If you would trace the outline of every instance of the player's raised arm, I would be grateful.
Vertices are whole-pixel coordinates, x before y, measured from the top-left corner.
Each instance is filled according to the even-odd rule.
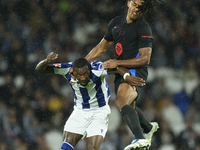
[[[37,72],[42,73],[53,73],[53,67],[50,66],[49,63],[58,58],[58,54],[57,54],[53,52],[52,52],[48,54],[46,59],[45,59],[41,61],[37,64],[35,69],[36,69]]]
[[[87,61],[94,61],[95,60],[106,52],[106,51],[112,43],[113,42],[110,42],[106,40],[103,38],[99,44],[95,46],[85,58]]]

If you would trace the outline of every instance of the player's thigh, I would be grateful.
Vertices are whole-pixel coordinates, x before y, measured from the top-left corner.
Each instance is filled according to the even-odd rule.
[[[88,126],[86,130],[87,136],[87,138],[90,137],[98,135],[102,136],[104,138],[107,132],[108,128],[108,126],[110,118],[110,112],[111,114],[110,107],[108,106],[103,107],[105,108],[100,108],[97,110],[93,112],[93,115]]]
[[[80,136],[81,138],[84,134],[85,136],[87,125],[87,117],[83,112],[83,111],[77,108],[76,107],[66,122],[64,128],[64,139],[65,137],[64,141],[68,140],[66,141],[68,142],[74,146],[74,144],[76,144],[79,139],[80,141]]]
[[[96,110],[93,112],[93,116],[90,124],[87,129],[87,144],[86,144],[88,149],[93,149],[98,150],[106,134],[108,129],[108,125],[110,117],[110,112],[111,114],[110,107],[108,106],[109,105],[105,106]]]
[[[86,144],[87,150],[99,150],[100,147],[103,141],[103,136],[99,135],[95,135],[95,136],[88,137],[86,140]]]
[[[118,88],[117,92],[116,99],[115,103],[118,109],[120,109],[124,106],[128,104],[128,105],[130,104],[137,98],[138,94],[137,92],[133,87],[126,83],[121,83]]]
[[[111,111],[109,106],[107,105],[103,107],[102,107],[97,110],[95,110],[93,111],[93,115],[91,119],[91,121],[89,125],[86,130],[87,136],[87,137],[91,137],[97,135],[99,135],[103,137],[104,138],[108,129],[108,125],[110,118]]]
[[[84,135],[69,132],[65,131],[64,130],[63,137],[63,141],[66,142],[70,143],[74,148],[79,141],[80,141],[83,136]]]

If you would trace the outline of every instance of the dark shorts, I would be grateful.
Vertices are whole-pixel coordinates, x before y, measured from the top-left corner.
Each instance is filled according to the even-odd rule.
[[[123,83],[127,83],[123,78],[121,75],[116,75],[115,78],[114,82],[115,86],[114,84],[115,89],[115,93],[117,96],[117,91],[119,87],[119,85]],[[134,100],[136,101],[141,92],[141,87],[137,86],[136,85],[136,90],[138,94],[137,98]]]

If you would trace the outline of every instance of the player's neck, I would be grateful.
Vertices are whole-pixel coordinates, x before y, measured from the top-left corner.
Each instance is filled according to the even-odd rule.
[[[133,20],[131,20],[127,15],[126,19],[126,23],[129,24],[133,22]]]

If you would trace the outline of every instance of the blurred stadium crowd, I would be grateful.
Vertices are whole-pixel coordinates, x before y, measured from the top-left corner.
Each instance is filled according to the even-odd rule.
[[[73,108],[73,93],[68,83],[61,77],[57,75],[49,75],[39,74],[35,71],[35,67],[38,62],[46,57],[48,53],[53,51],[59,54],[58,62],[72,61],[76,58],[81,57],[85,57],[90,50],[99,42],[104,35],[107,29],[107,25],[112,18],[118,15],[122,15],[126,11],[125,0],[118,1],[114,0],[5,0],[1,0],[0,3],[0,117],[0,150],[58,150],[62,142],[62,133],[64,124]],[[143,93],[139,96],[138,105],[150,121],[156,121],[160,124],[160,128],[154,135],[150,150],[200,150],[200,50],[200,0],[165,0],[153,13],[146,18],[152,28],[154,38],[152,59],[149,68],[149,77],[146,85],[143,89]],[[112,109],[112,114],[108,132],[100,150],[122,150],[133,138],[120,116],[113,103],[115,98],[115,94],[113,88],[113,76],[109,76],[107,80],[110,86],[111,94],[110,105]],[[104,61],[110,58],[115,58],[112,47],[100,59]],[[84,142],[80,142],[75,150],[85,150]]]

